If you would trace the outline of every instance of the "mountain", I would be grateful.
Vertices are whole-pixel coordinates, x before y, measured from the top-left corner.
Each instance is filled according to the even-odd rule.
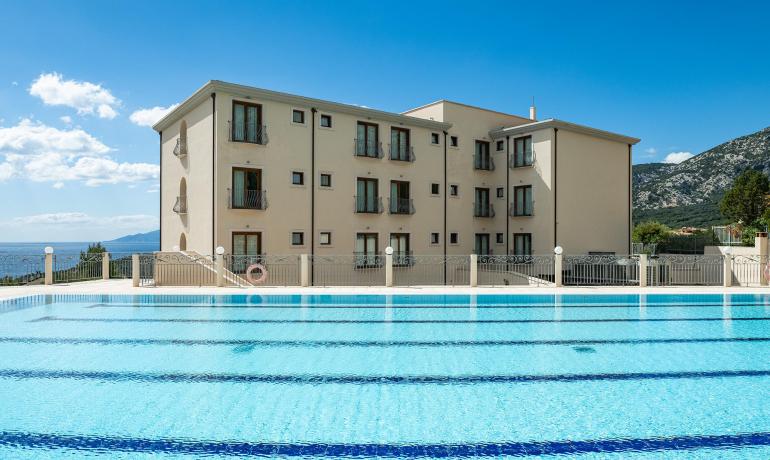
[[[690,226],[706,227],[725,223],[724,218],[719,214],[718,204],[726,189],[730,187],[735,177],[747,169],[754,169],[770,174],[770,126],[755,133],[740,137],[714,147],[679,164],[650,163],[633,166],[633,187],[634,221],[639,222],[646,220],[658,220],[673,227]]]
[[[113,243],[118,242],[122,243],[145,242],[159,242],[160,238],[160,230],[156,230],[145,233],[141,233],[124,236],[110,241],[106,241],[106,243]]]

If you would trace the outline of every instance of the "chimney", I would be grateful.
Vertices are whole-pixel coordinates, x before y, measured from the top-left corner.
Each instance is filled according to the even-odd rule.
[[[529,115],[530,120],[535,121],[536,121],[536,108],[534,98],[534,96],[532,100],[532,105],[530,106]]]

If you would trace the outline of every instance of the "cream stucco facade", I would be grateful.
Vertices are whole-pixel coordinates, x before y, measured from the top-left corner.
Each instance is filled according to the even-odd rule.
[[[233,253],[234,235],[253,234],[260,254],[285,254],[348,255],[360,250],[360,234],[371,235],[379,254],[390,244],[393,233],[408,241],[406,250],[416,255],[468,254],[478,252],[499,255],[525,251],[532,254],[549,254],[560,244],[568,255],[595,252],[628,253],[630,249],[631,147],[638,139],[555,120],[538,121],[442,100],[401,114],[396,114],[211,80],[153,127],[160,133],[161,179],[161,250],[168,251],[176,247],[210,255],[218,245]],[[517,192],[528,204],[523,216],[511,216]],[[513,168],[517,139],[524,147],[522,157],[533,159]],[[249,142],[241,142],[244,129],[259,129]],[[401,146],[394,153],[404,161],[390,159],[391,140]],[[257,122],[247,128],[241,114]],[[475,154],[486,145],[488,150],[478,160]],[[399,205],[388,204],[393,193]],[[362,131],[369,137],[356,143]],[[244,187],[243,177],[253,185]]]

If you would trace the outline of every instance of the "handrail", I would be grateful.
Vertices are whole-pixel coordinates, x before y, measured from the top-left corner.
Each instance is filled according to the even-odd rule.
[[[383,212],[382,197],[375,197],[373,200],[366,196],[354,196],[354,213],[365,213],[378,214]]]
[[[474,217],[480,217],[491,218],[495,217],[495,213],[494,208],[492,203],[478,203],[474,202]]]
[[[481,155],[477,153],[474,156],[474,169],[478,170],[495,171],[495,166],[494,159],[491,154]]]
[[[383,155],[382,143],[380,142],[369,141],[362,139],[354,138],[354,156],[360,157],[381,159]]]
[[[227,121],[228,127],[228,142],[234,142],[249,143],[262,145],[266,145],[269,141],[267,133],[267,125],[258,125],[256,128],[257,132],[255,133],[254,140],[247,140],[247,133],[244,126],[243,131],[236,139],[236,128],[231,121]]]
[[[263,210],[268,207],[267,194],[265,190],[243,190],[243,196],[239,197],[233,195],[233,191],[228,187],[228,209],[242,209]]]
[[[397,144],[389,144],[389,150],[390,154],[389,159],[395,161],[414,162],[416,158],[414,152],[413,146],[409,145],[406,146],[406,150],[401,149],[401,146]]]
[[[415,213],[415,209],[413,205],[413,200],[409,198],[389,198],[389,204],[388,208],[389,210],[389,214],[393,214],[410,215]]]

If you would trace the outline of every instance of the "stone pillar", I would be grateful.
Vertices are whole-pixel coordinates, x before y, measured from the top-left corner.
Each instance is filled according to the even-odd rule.
[[[215,259],[216,281],[216,287],[224,287],[225,283],[224,262],[224,255],[217,254]]]
[[[386,253],[385,260],[385,287],[393,287],[393,258],[392,253]]]
[[[555,286],[559,287],[563,287],[563,255],[560,253],[556,253],[554,256],[554,265],[555,275],[554,280]]]
[[[140,259],[138,254],[132,254],[132,287],[139,287],[140,283]]]
[[[478,254],[470,254],[470,287],[476,287],[478,284]]]
[[[103,254],[102,252],[102,279],[105,280],[109,280],[110,278],[110,256],[108,252],[104,252]]]
[[[309,256],[306,254],[300,254],[300,283],[301,287],[309,287]]]
[[[723,264],[724,262],[723,269],[723,287],[732,287],[732,267],[733,255],[729,253],[724,255]]]
[[[44,267],[45,275],[44,279],[45,285],[53,285],[53,248],[49,247],[45,247],[45,258]]]
[[[648,273],[649,259],[647,254],[639,254],[639,287],[647,287],[648,283]]]
[[[755,238],[755,247],[759,254],[761,271],[760,282],[761,286],[768,286],[768,281],[764,274],[764,269],[768,263],[768,236],[767,232],[757,232]]]

